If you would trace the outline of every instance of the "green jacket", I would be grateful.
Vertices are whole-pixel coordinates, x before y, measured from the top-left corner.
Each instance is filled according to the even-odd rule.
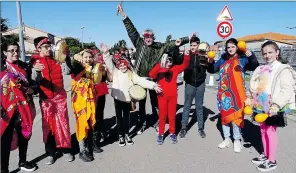
[[[165,50],[174,46],[175,46],[175,40],[170,41],[172,42],[166,43],[154,42],[152,45],[148,46],[144,44],[144,39],[142,38],[130,19],[127,16],[123,21],[124,24],[126,28],[128,35],[130,38],[133,44],[136,49],[136,51],[134,55],[135,59],[134,69],[137,74],[142,77],[148,77],[149,75],[150,70],[159,62]],[[189,38],[188,37],[185,37],[181,38],[181,46],[189,42]]]

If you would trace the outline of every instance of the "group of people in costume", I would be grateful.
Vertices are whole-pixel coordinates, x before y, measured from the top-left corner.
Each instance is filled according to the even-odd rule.
[[[157,144],[163,145],[165,127],[167,116],[169,120],[169,137],[173,144],[177,143],[176,124],[176,111],[178,94],[177,87],[177,76],[184,71],[185,91],[185,100],[181,122],[182,127],[178,137],[182,138],[186,137],[190,108],[194,98],[195,104],[198,128],[198,133],[201,138],[205,138],[203,107],[205,88],[206,73],[219,73],[219,83],[217,95],[217,100],[222,126],[224,140],[217,146],[222,149],[229,147],[231,143],[230,126],[232,126],[234,143],[234,152],[240,153],[242,149],[242,139],[241,130],[244,126],[244,109],[247,105],[253,108],[253,116],[259,113],[267,113],[268,117],[265,122],[260,123],[263,151],[258,157],[252,159],[253,163],[258,164],[257,169],[261,171],[268,171],[276,168],[277,134],[276,127],[284,127],[287,123],[282,121],[295,105],[295,83],[296,72],[288,65],[281,63],[280,49],[275,42],[267,41],[260,47],[266,64],[260,66],[254,53],[248,50],[242,51],[238,49],[238,41],[233,38],[227,40],[225,44],[225,52],[218,61],[207,57],[206,52],[199,52],[197,48],[201,41],[195,33],[188,37],[184,37],[167,43],[155,42],[154,32],[150,29],[145,30],[141,36],[130,19],[123,10],[122,6],[118,4],[117,9],[122,18],[128,34],[136,50],[133,64],[125,51],[111,55],[107,46],[101,43],[101,51],[89,49],[85,49],[72,57],[68,56],[63,64],[55,61],[52,55],[52,44],[47,37],[39,37],[34,40],[36,51],[28,64],[19,60],[20,54],[20,46],[16,43],[10,43],[3,46],[3,52],[6,57],[1,69],[1,173],[8,173],[10,151],[19,148],[19,168],[26,171],[33,171],[37,168],[35,164],[28,162],[26,158],[28,145],[32,132],[33,121],[36,115],[36,111],[32,96],[38,93],[42,119],[43,140],[48,157],[45,163],[49,165],[54,164],[59,154],[63,154],[68,162],[72,162],[75,158],[72,151],[69,118],[67,103],[67,94],[64,88],[63,79],[63,74],[71,75],[71,98],[72,108],[76,122],[76,136],[80,149],[79,158],[85,162],[94,161],[93,153],[99,153],[103,151],[100,147],[100,139],[108,137],[104,128],[104,111],[106,96],[109,92],[106,81],[111,82],[111,95],[114,100],[115,115],[118,132],[119,146],[132,145],[133,141],[129,134],[130,129],[129,122],[132,100],[129,93],[129,88],[135,84],[149,90],[153,116],[149,124],[146,118],[146,99],[139,101],[139,118],[137,126],[137,134],[142,134],[148,125],[154,127],[157,133]],[[245,71],[255,71],[250,79],[249,90],[246,89],[245,76]],[[183,55],[179,55],[179,47],[190,42],[190,50],[185,50]],[[160,61],[164,55],[168,56],[163,66]]]

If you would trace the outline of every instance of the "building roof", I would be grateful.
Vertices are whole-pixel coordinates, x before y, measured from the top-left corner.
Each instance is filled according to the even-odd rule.
[[[240,38],[237,38],[237,40],[242,40],[248,42],[246,41],[251,41],[268,40],[272,40],[285,43],[290,43],[296,41],[296,36],[283,34],[271,32],[266,33],[258,34],[257,34],[245,36]]]
[[[23,26],[37,31],[42,32],[46,34],[50,34],[53,35],[53,34],[50,33],[36,28],[23,24]],[[4,32],[4,33],[8,32],[12,30],[18,29],[18,27],[16,27],[14,28],[8,29],[8,30]],[[62,37],[54,35],[54,36],[59,38],[63,38]]]

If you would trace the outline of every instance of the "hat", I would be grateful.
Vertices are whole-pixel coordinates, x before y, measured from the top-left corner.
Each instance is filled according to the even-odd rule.
[[[125,65],[129,68],[131,69],[130,61],[127,59],[125,55],[121,55],[121,57],[119,59],[115,60],[116,67],[119,68],[120,64],[124,63],[124,65]]]
[[[41,36],[43,37],[38,37],[34,39],[34,44],[36,48],[38,48],[44,44],[53,44],[49,41],[48,37]]]

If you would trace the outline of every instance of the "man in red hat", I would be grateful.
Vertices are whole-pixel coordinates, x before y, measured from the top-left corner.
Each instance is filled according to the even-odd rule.
[[[36,54],[32,55],[31,63],[33,64],[32,75],[32,79],[36,80],[40,83],[39,96],[40,101],[40,105],[42,116],[43,140],[45,144],[45,149],[48,156],[48,160],[46,164],[50,165],[54,163],[57,157],[57,148],[60,148],[67,157],[67,162],[71,162],[74,160],[74,156],[71,153],[71,141],[69,121],[67,105],[67,94],[64,88],[63,80],[63,76],[62,72],[65,71],[69,73],[70,69],[67,65],[71,62],[70,57],[66,57],[66,63],[63,63],[63,71],[61,67],[61,64],[53,59],[51,46],[52,44],[47,37],[39,37],[34,39],[34,44],[36,48]]]
[[[10,151],[16,149],[17,146],[19,149],[19,169],[30,172],[36,170],[37,166],[27,161],[27,155],[28,143],[32,134],[33,120],[36,114],[35,106],[33,100],[32,96],[34,87],[37,87],[31,79],[31,69],[28,64],[19,60],[20,52],[19,46],[17,42],[13,43],[9,43],[2,46],[4,54],[6,57],[2,65],[1,70],[1,115],[0,119],[1,153],[1,173],[9,173],[9,163]]]

